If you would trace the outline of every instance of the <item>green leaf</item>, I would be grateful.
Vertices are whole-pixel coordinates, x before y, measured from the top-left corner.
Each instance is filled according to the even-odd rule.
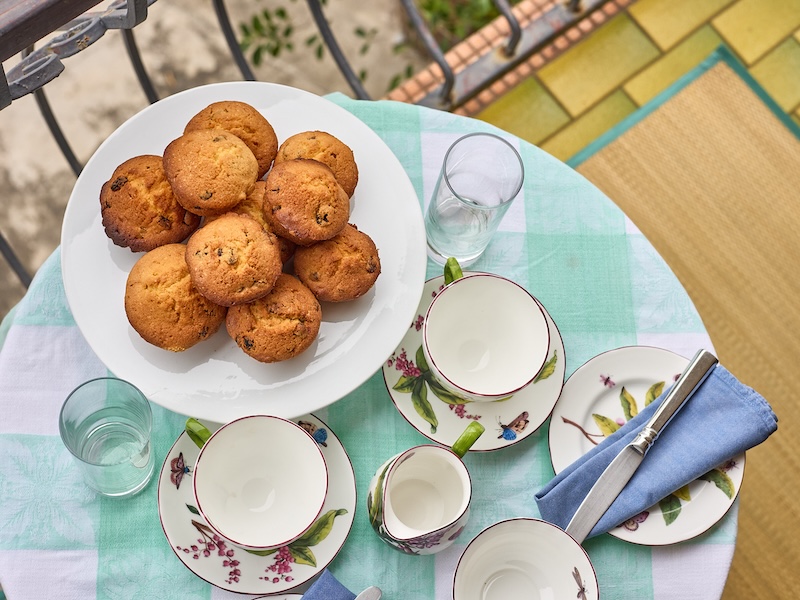
[[[557,362],[557,349],[553,355],[551,359],[546,362],[541,370],[532,383],[536,383],[542,380],[549,378],[555,371],[556,366]]]
[[[723,471],[721,469],[715,468],[701,476],[699,479],[715,483],[716,487],[725,493],[728,498],[733,499],[735,492],[735,485],[729,476]]]
[[[609,418],[602,415],[596,414],[592,414],[592,417],[599,428],[601,432],[605,437],[609,436],[619,429],[620,426],[613,420]]]
[[[636,401],[631,394],[627,391],[625,387],[623,386],[620,393],[620,401],[626,421],[629,420],[638,414],[638,407]]]
[[[677,490],[672,493],[685,502],[691,501],[691,497],[688,484],[683,486]]]
[[[193,514],[198,515],[200,514],[198,509],[192,505],[186,504],[187,509]]]
[[[287,18],[287,14],[286,10],[282,7],[280,7],[275,10],[275,15],[281,19],[285,19]]]
[[[291,545],[288,548],[296,564],[304,564],[312,567],[316,567],[316,559],[312,551],[308,547]]]
[[[409,393],[413,391],[413,388],[418,378],[416,377],[410,377],[403,374],[398,381],[393,387],[394,390],[403,393]]]
[[[649,388],[646,394],[645,399],[645,407],[651,403],[660,396],[663,391],[664,386],[665,382],[662,381],[654,384]]]
[[[381,524],[383,508],[382,504],[383,496],[383,487],[386,474],[392,463],[391,460],[383,469],[378,478],[375,488],[370,493],[371,503],[368,498],[369,516],[370,524],[376,531]]]
[[[432,407],[427,399],[427,387],[424,378],[419,377],[412,391],[412,403],[416,412],[427,422],[431,425],[431,434],[436,433],[438,426],[438,420]]]
[[[257,15],[252,16],[252,27],[254,32],[262,36],[266,36],[266,31],[264,25]],[[268,12],[267,14],[265,10],[265,19],[269,20]]]
[[[461,267],[456,258],[452,257],[449,257],[444,266],[444,276],[445,286],[452,282],[463,277],[463,272]]]
[[[263,52],[265,48],[262,44],[254,50],[252,57],[253,62],[255,66],[259,66],[262,62],[263,58]]]
[[[424,350],[421,344],[415,355],[415,360],[417,368],[423,373],[429,371],[429,367],[426,358],[425,360]]]
[[[676,520],[681,511],[681,501],[676,495],[670,494],[659,502],[659,506],[661,510],[666,525],[668,526]]]
[[[461,397],[451,392],[445,388],[437,381],[434,378],[430,371],[426,371],[423,376],[435,396],[447,404],[456,405],[468,404],[470,400]]]
[[[316,520],[314,524],[302,535],[296,540],[290,544],[290,548],[295,547],[306,547],[316,545],[327,537],[331,530],[336,517],[347,513],[347,509],[338,509],[328,511]]]

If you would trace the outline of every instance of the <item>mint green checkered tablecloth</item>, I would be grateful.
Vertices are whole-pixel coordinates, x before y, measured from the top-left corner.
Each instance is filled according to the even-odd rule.
[[[100,499],[85,487],[58,435],[57,415],[64,398],[79,382],[108,373],[78,331],[66,304],[60,270],[60,254],[57,250],[39,270],[28,294],[0,326],[0,585],[11,600],[54,598],[65,600],[152,598],[180,600],[237,597],[197,578],[174,555],[159,524],[155,482],[139,495],[127,500]],[[560,330],[566,349],[566,376],[599,352],[626,345],[654,345],[691,357],[699,347],[712,348],[707,333],[686,292],[650,244],[613,203],[576,172],[535,147],[499,131],[518,148],[526,167],[525,186],[484,256],[472,269],[499,273],[520,282],[544,303]],[[365,501],[369,478],[382,460],[407,447],[428,441],[401,417],[390,400],[380,371],[353,392],[317,414],[341,439],[355,468],[358,500],[353,530],[329,569],[354,592],[373,584],[381,587],[387,600],[450,599],[452,574],[464,546],[484,527],[504,518],[538,515],[533,495],[553,475],[547,447],[547,423],[522,442],[502,451],[472,454],[465,458],[475,485],[471,519],[459,543],[437,555],[421,557],[402,555],[379,541],[368,524]],[[736,542],[736,504],[720,523],[698,539],[667,547],[636,546],[605,535],[585,543],[597,571],[602,597],[614,599],[715,598],[721,594]],[[424,108],[389,102],[358,102],[337,94],[329,98],[367,123],[389,145],[404,166],[423,205],[430,195],[446,148],[460,135],[475,131],[497,131],[482,122]],[[156,463],[161,463],[182,428],[185,417],[154,405]],[[429,262],[428,276],[440,275],[440,268]]]

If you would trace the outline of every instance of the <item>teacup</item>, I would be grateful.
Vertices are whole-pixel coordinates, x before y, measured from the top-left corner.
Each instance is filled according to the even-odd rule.
[[[185,430],[201,449],[193,469],[193,490],[197,509],[210,528],[221,537],[238,546],[253,551],[271,550],[287,545],[301,536],[315,521],[322,511],[328,488],[328,472],[325,459],[317,443],[307,431],[291,421],[271,415],[255,415],[241,418],[224,425],[212,433],[196,420],[189,419]]]
[[[433,554],[449,547],[462,532],[468,519],[472,490],[469,473],[461,459],[485,429],[479,422],[472,422],[451,448],[429,444],[416,446],[394,456],[381,465],[370,482],[367,505],[370,524],[379,537],[390,546],[405,553],[419,555]]]
[[[462,399],[477,402],[487,402],[505,399],[532,383],[544,365],[549,351],[550,333],[543,309],[532,295],[515,282],[495,274],[477,273],[453,280],[435,296],[426,314],[422,328],[423,352],[432,376],[449,392]]]
[[[555,525],[538,519],[518,518],[499,522],[486,528],[468,544],[457,565],[453,583],[453,600],[506,600],[512,598],[577,598],[581,600],[598,600],[599,591],[596,573],[586,552],[576,540]]]

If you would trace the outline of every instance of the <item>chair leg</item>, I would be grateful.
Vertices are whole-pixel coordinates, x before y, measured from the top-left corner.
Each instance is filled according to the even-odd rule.
[[[134,38],[133,29],[122,29],[123,38],[128,55],[141,86],[150,104],[157,102],[159,98],[151,79],[147,73],[143,62]]]

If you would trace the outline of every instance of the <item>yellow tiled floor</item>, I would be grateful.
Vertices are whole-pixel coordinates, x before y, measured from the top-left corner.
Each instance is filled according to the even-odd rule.
[[[785,111],[800,124],[800,0],[636,0],[629,7],[562,54],[527,77],[519,84],[475,116],[511,132],[541,147],[562,160],[568,159],[640,106],[646,103],[702,61],[720,44],[726,44],[745,65],[754,77]]]

